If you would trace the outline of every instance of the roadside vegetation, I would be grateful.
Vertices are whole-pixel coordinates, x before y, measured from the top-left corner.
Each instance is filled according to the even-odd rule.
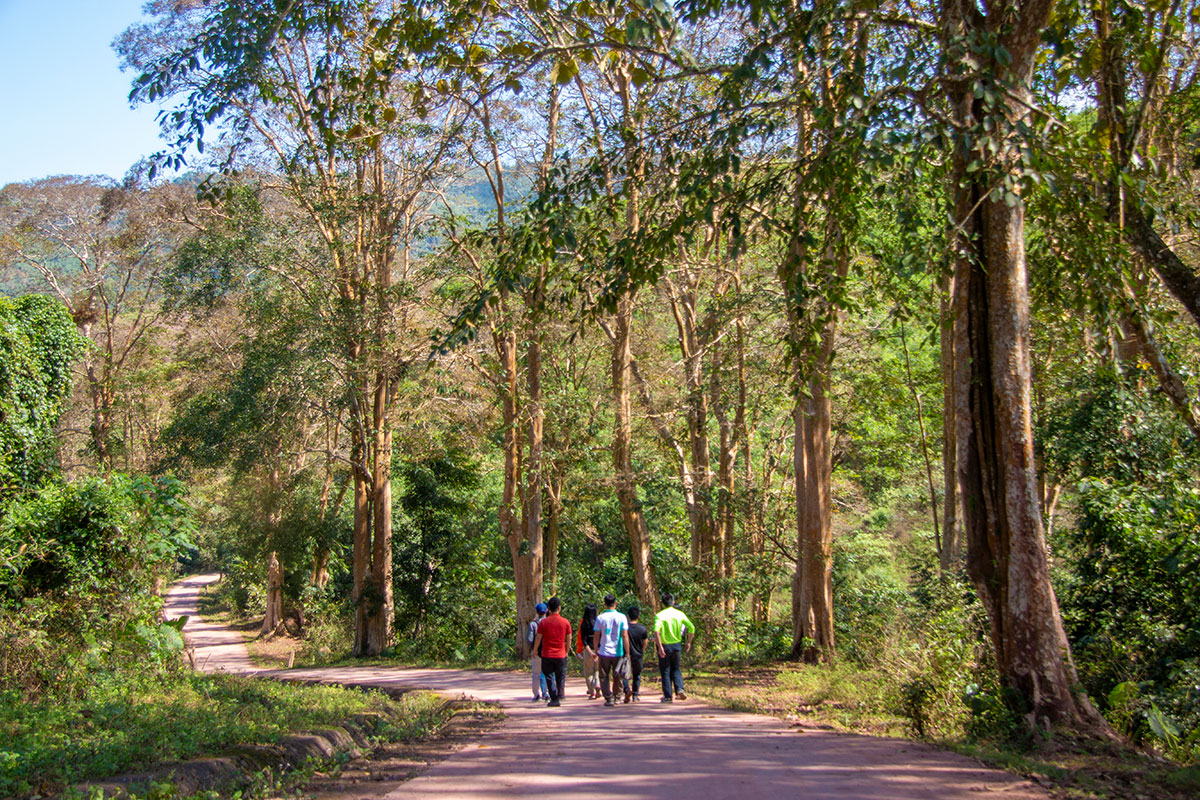
[[[0,681],[14,740],[30,737],[36,708],[92,708],[120,741],[125,718],[105,704],[180,665],[180,626],[160,619],[162,589],[181,571],[221,570],[211,605],[252,636],[258,657],[298,665],[367,659],[452,666],[524,664],[535,603],[558,594],[570,618],[610,591],[651,618],[666,590],[701,628],[693,663],[709,697],[790,717],[1010,754],[1013,764],[1046,753],[1148,753],[1185,782],[1200,760],[1200,249],[1200,2],[765,2],[758,0],[494,3],[448,0],[432,15],[421,4],[331,0],[152,3],[114,44],[132,78],[131,101],[163,108],[164,148],[122,181],[60,176],[0,188],[0,304]]]
[[[97,677],[80,696],[68,699],[47,695],[30,704],[8,695],[0,713],[0,728],[5,740],[0,756],[0,797],[24,797],[58,795],[74,784],[147,769],[163,763],[222,754],[239,745],[274,743],[283,735],[339,726],[362,714],[372,718],[371,732],[382,740],[412,739],[436,730],[446,716],[443,699],[429,693],[409,693],[396,700],[380,693],[335,687],[291,685],[272,680],[223,675],[202,675],[179,668],[155,674],[129,672]]]

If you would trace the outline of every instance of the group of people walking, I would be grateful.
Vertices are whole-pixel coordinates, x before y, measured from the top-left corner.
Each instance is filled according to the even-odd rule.
[[[609,593],[604,599],[605,610],[599,613],[595,604],[588,604],[579,625],[572,649],[572,625],[561,613],[561,602],[557,596],[536,605],[537,616],[528,626],[527,641],[532,647],[531,662],[533,701],[547,700],[547,706],[560,706],[564,691],[569,653],[573,651],[581,659],[588,699],[604,698],[606,706],[615,706],[623,696],[624,703],[638,702],[646,645],[652,644],[657,654],[662,685],[662,703],[686,699],[681,668],[681,654],[691,648],[696,627],[685,614],[674,607],[674,597],[668,592],[662,595],[663,608],[654,617],[652,631],[640,623],[640,608],[632,606],[624,613],[616,609],[616,597]]]

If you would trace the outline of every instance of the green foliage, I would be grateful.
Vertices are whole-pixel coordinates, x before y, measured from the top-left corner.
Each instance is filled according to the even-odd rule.
[[[909,599],[906,575],[894,551],[894,543],[886,536],[865,531],[835,538],[833,574],[835,636],[840,643],[840,653],[862,664],[868,664],[877,660],[881,651],[888,646],[889,637],[899,623]]]
[[[66,784],[140,769],[163,762],[219,753],[237,744],[270,743],[288,733],[336,726],[361,713],[373,713],[396,729],[393,734],[424,730],[443,702],[431,694],[411,693],[396,701],[380,693],[327,686],[307,686],[233,676],[193,674],[178,668],[159,672],[123,672],[95,676],[83,692],[70,698],[54,694],[29,703],[11,689],[0,693],[0,729],[6,732],[0,751],[0,797],[60,792]]]
[[[153,479],[115,474],[66,484],[48,484],[11,505],[0,523],[0,558],[7,567],[0,572],[0,688],[14,688],[36,695],[50,688],[65,696],[86,681],[92,671],[115,669],[130,661],[160,662],[175,656],[183,647],[177,628],[165,629],[158,615],[162,604],[155,590],[172,571],[177,557],[191,547],[193,523],[184,485],[167,476]]]
[[[1200,492],[1196,488],[1196,443],[1171,409],[1143,389],[1143,375],[1101,370],[1073,379],[1075,389],[1043,414],[1045,460],[1049,469],[1076,483],[1073,521],[1054,542],[1060,566],[1054,578],[1082,684],[1116,728],[1140,741],[1156,740],[1177,757],[1196,758],[1192,748],[1200,734],[1200,683],[1195,654],[1200,651],[1200,622],[1193,611],[1200,602]]]
[[[399,649],[424,660],[430,658],[453,661],[489,661],[497,657],[496,642],[511,637],[508,607],[512,584],[502,563],[496,563],[495,538],[491,526],[472,509],[485,506],[479,502],[481,482],[478,463],[464,453],[450,450],[421,459],[397,462],[394,474],[396,489],[393,540],[393,574],[396,602],[396,623],[401,641],[411,637],[412,643]]]
[[[1091,696],[1111,701],[1106,711],[1130,734],[1142,739],[1152,733],[1162,740],[1161,727],[1150,724],[1152,714],[1159,714],[1187,738],[1200,730],[1200,676],[1195,655],[1200,649],[1200,626],[1193,611],[1200,603],[1200,494],[1193,487],[1170,484],[1157,487],[1118,484],[1092,480],[1081,485],[1079,521],[1065,534],[1061,549],[1070,568],[1059,573],[1065,624],[1074,642],[1081,680]],[[1117,688],[1137,686],[1136,702]]]
[[[0,296],[0,507],[10,500],[17,491],[31,487],[53,470],[54,452],[54,429],[70,395],[72,382],[71,369],[85,351],[87,342],[79,333],[66,308],[59,302],[43,295],[29,295],[16,299]]]
[[[972,589],[959,577],[931,573],[932,549],[923,538],[904,546],[891,535],[866,529],[834,539],[834,603],[839,656],[855,668],[879,673],[884,702],[906,722],[912,735],[949,740],[964,735],[974,738],[1009,739],[1020,728],[999,686],[987,634],[986,616]]]
[[[221,218],[196,235],[183,242],[176,251],[170,268],[164,277],[164,289],[169,306],[211,310],[224,301],[238,296],[237,292],[254,288],[264,280],[261,268],[279,257],[269,242],[269,222],[257,193],[250,186],[231,184],[225,187],[221,197]]]
[[[1095,478],[1127,483],[1168,484],[1185,478],[1195,469],[1196,445],[1173,413],[1147,391],[1146,383],[1154,378],[1135,369],[1134,374],[1119,373],[1110,368],[1064,376],[1065,385],[1058,399],[1039,418],[1039,435],[1046,471],[1063,479]]]

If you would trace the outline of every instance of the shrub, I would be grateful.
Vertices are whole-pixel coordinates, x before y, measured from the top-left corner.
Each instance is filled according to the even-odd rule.
[[[192,523],[183,485],[169,477],[150,480],[116,474],[67,484],[49,484],[11,506],[0,524],[0,556],[8,565],[0,577],[0,688],[18,688],[35,696],[50,686],[78,687],[91,671],[118,668],[126,662],[161,662],[183,647],[177,628],[164,625],[159,618],[161,602],[156,590],[173,568],[177,555],[190,546]]]

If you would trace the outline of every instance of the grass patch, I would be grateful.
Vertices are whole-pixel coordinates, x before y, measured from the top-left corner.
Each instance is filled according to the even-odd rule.
[[[150,676],[98,676],[83,700],[68,702],[49,697],[35,703],[26,703],[14,692],[0,697],[0,797],[52,794],[76,782],[145,769],[157,763],[213,755],[238,744],[271,744],[286,734],[334,726],[359,713],[374,712],[393,720],[388,738],[417,736],[440,723],[442,701],[434,696],[414,693],[395,700],[381,693],[314,685],[296,685],[238,676],[174,673]]]
[[[881,735],[904,735],[905,721],[888,710],[892,702],[887,691],[888,682],[882,674],[846,664],[830,666],[790,665],[698,667],[690,672],[688,678],[689,691],[717,705],[737,710],[772,715],[798,725],[857,731]]]

